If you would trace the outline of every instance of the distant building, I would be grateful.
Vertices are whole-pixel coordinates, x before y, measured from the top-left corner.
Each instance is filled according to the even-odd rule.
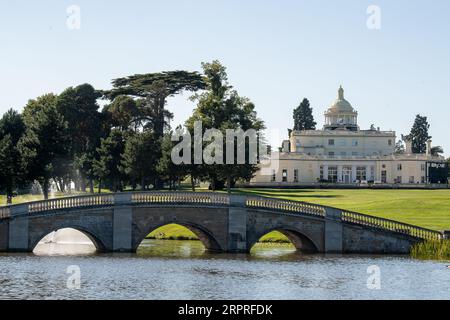
[[[444,157],[431,155],[431,140],[427,144],[427,152],[423,154],[413,154],[411,142],[405,139],[406,151],[402,154],[395,154],[396,135],[395,131],[383,131],[372,126],[369,130],[361,130],[357,123],[358,113],[344,97],[344,89],[339,87],[337,100],[325,111],[325,122],[323,130],[292,131],[289,140],[284,140],[281,152],[272,153],[271,160],[273,169],[265,168],[264,173],[260,170],[249,184],[254,186],[299,185],[310,185],[320,183],[325,183],[346,185],[372,183],[377,184],[422,185],[432,183],[447,184],[446,166]],[[274,161],[278,161],[276,166]]]

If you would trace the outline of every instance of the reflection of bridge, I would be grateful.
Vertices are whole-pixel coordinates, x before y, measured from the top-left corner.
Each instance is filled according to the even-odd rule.
[[[252,196],[232,195],[221,193],[136,192],[132,193],[107,194],[73,197],[34,202],[6,207],[0,207],[0,251],[32,251],[39,241],[50,232],[65,228],[74,228],[86,234],[93,242],[99,251],[113,252],[134,252],[145,237],[152,231],[164,225],[174,223],[182,225],[193,231],[209,250],[229,252],[248,252],[260,237],[275,229],[284,233],[299,250],[311,252],[361,253],[407,253],[412,244],[425,239],[442,239],[442,233],[398,222],[329,207],[300,202]]]

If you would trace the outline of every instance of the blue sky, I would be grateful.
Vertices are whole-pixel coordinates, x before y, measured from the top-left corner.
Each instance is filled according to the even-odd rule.
[[[366,129],[373,123],[385,130],[394,129],[399,134],[408,133],[416,113],[429,116],[434,145],[443,145],[446,155],[450,155],[448,126],[450,115],[450,2],[446,0],[438,1],[330,1],[205,1],[201,0],[183,1],[80,1],[43,0],[39,1],[0,2],[0,84],[1,90],[0,113],[10,108],[21,110],[28,100],[48,92],[60,93],[66,87],[88,82],[100,89],[110,88],[111,79],[132,74],[178,69],[200,70],[200,62],[217,59],[227,66],[230,82],[241,94],[250,98],[256,104],[258,112],[269,128],[282,130],[283,137],[292,125],[292,109],[306,96],[311,102],[317,122],[323,125],[323,113],[335,98],[338,86],[342,84],[347,98],[359,112],[359,125]],[[169,100],[168,108],[176,115],[173,125],[184,122],[194,107],[187,94]],[[69,30],[66,25],[67,15],[66,10],[72,4],[81,8],[81,30]],[[365,24],[369,16],[366,11],[369,5],[377,5],[381,10],[381,30],[369,30]]]

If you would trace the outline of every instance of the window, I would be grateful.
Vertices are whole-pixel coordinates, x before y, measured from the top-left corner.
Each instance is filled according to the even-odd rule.
[[[328,153],[329,157],[334,157],[335,153],[334,152],[330,152]]]
[[[335,145],[335,140],[333,139],[329,139],[328,141],[328,145]]]
[[[337,181],[337,166],[330,166],[328,172],[328,181],[334,183],[338,182]]]
[[[402,164],[397,164],[397,170],[400,171],[402,170]]]
[[[299,174],[299,170],[298,169],[294,169],[294,182],[298,182],[299,180],[299,176],[298,178]]]
[[[396,183],[402,183],[402,176],[397,176],[396,181]]]
[[[283,169],[282,174],[282,182],[287,182],[287,175],[288,175],[287,173],[287,169]]]
[[[276,182],[276,172],[273,168],[272,170],[271,175],[271,182]]]
[[[412,183],[413,185],[415,178],[414,180],[414,176],[410,176],[409,179],[409,183]]]
[[[386,164],[382,164],[382,168],[385,169],[386,168]]]
[[[352,146],[358,146],[358,140],[354,139],[352,141]]]
[[[426,169],[426,165],[425,164],[421,164],[421,170],[423,173]]]
[[[358,166],[356,172],[356,180],[362,181],[366,180],[366,167]]]
[[[391,146],[392,146],[392,141],[390,138],[388,141],[388,145]]]
[[[381,182],[383,183],[387,183],[387,173],[384,169],[382,172],[381,170]]]
[[[324,180],[324,170],[323,166],[320,166],[320,180]]]
[[[425,182],[425,176],[421,176],[421,183],[424,184]]]

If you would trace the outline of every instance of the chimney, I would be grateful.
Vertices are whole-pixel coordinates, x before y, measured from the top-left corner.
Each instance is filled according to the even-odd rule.
[[[288,140],[284,140],[282,146],[282,152],[288,153],[289,151],[290,153],[290,141]]]
[[[430,140],[427,140],[426,150],[426,154],[429,155],[431,155],[431,151],[432,145],[431,147],[432,140],[428,139]]]
[[[402,135],[402,140],[404,141],[405,145],[405,153],[408,154],[412,154],[412,141],[409,136]]]

